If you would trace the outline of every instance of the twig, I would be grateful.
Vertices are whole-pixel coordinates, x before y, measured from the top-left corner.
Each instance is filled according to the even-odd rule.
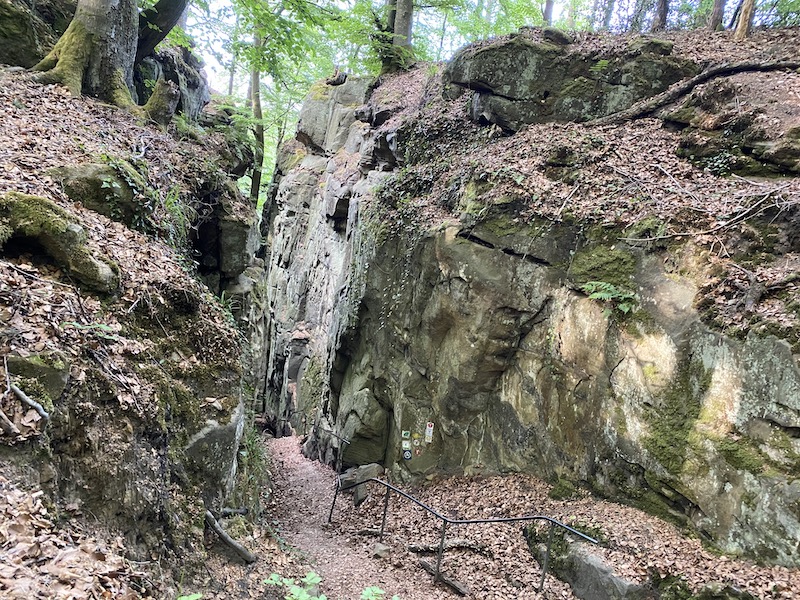
[[[57,281],[51,279],[47,279],[31,274],[7,261],[3,260],[2,263],[12,269],[16,271],[24,276],[29,278],[35,280],[45,283],[56,285],[72,289],[73,286]]]
[[[11,390],[11,384],[6,355],[4,355],[3,360],[4,370],[6,382],[6,387],[5,394],[8,394]]]
[[[674,238],[715,234],[741,222],[762,212],[767,208],[781,206],[776,202],[767,206],[761,206],[773,195],[771,190],[760,200],[751,206],[745,209],[726,222],[710,229],[693,232],[681,232],[646,238],[617,238],[621,241],[628,242],[649,242]]]
[[[16,396],[24,403],[35,410],[43,419],[47,420],[51,419],[49,415],[44,409],[42,405],[31,399],[18,387],[12,383],[10,387]]]
[[[221,527],[211,512],[207,510],[205,513],[205,519],[208,524],[215,532],[223,542],[229,546],[247,563],[251,563],[256,561],[257,557],[236,541]]]
[[[0,408],[0,427],[6,434],[11,435],[20,435],[20,430],[9,419],[4,412]]]
[[[694,200],[699,203],[700,201],[696,195],[692,192],[683,188],[673,175],[660,165],[656,165],[656,168],[666,175],[674,184],[680,192],[686,193],[688,195]]]

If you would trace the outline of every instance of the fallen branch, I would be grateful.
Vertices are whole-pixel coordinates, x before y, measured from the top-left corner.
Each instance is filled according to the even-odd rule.
[[[470,589],[465,585],[440,572],[437,573],[436,568],[426,561],[420,559],[419,565],[425,570],[434,576],[437,580],[442,582],[449,586],[457,593],[462,596],[470,596]]]
[[[646,238],[630,238],[623,237],[618,239],[623,242],[632,243],[650,242],[685,237],[715,234],[720,232],[757,215],[770,208],[778,208],[784,211],[787,206],[792,206],[799,203],[796,201],[782,204],[778,202],[774,202],[768,205],[764,205],[772,196],[776,190],[767,193],[757,202],[737,214],[727,221],[709,229],[698,231],[679,232]]]
[[[696,76],[676,83],[664,92],[636,103],[630,108],[585,123],[593,126],[614,125],[646,116],[689,93],[698,85],[716,77],[732,75],[743,72],[784,70],[800,68],[800,62],[792,61],[779,61],[763,63],[743,62],[734,64],[726,63],[710,67]]]
[[[0,410],[0,428],[8,435],[20,435],[20,430],[10,420],[2,410]]]
[[[50,417],[43,407],[42,405],[28,397],[21,389],[12,383],[10,386],[12,392],[24,403],[35,410],[42,418],[49,421]]]
[[[256,561],[257,557],[230,536],[219,524],[211,512],[207,510],[205,513],[205,519],[208,524],[215,532],[223,542],[229,546],[247,563],[252,563]]]

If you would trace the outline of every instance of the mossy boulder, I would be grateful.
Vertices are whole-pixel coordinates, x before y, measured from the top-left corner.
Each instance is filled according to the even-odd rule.
[[[93,289],[103,292],[115,291],[119,285],[118,267],[87,245],[87,236],[85,231],[71,215],[48,199],[12,192],[0,198],[0,249],[11,243],[19,242],[38,245],[60,266],[66,269],[75,279]]]
[[[28,68],[36,64],[45,56],[56,40],[48,26],[23,3],[6,0],[0,0],[0,64],[6,64],[20,66]]]
[[[101,163],[93,163],[61,167],[54,172],[60,179],[65,193],[73,200],[81,203],[85,207],[122,223],[131,228],[140,228],[146,216],[152,209],[153,200],[146,181],[131,164],[123,160],[116,160],[113,165]]]
[[[774,108],[772,99],[754,96],[744,109],[740,103],[741,90],[749,84],[740,74],[729,78],[712,81],[697,88],[675,107],[664,111],[662,117],[668,124],[676,124],[683,129],[677,153],[715,174],[724,175],[735,173],[742,175],[756,175],[800,174],[800,129],[788,118],[769,118]],[[796,74],[787,74],[791,78],[800,77]]]
[[[574,46],[557,45],[546,38],[539,40],[522,33],[508,38],[466,47],[456,54],[443,73],[444,88],[450,98],[456,86],[476,91],[470,109],[474,120],[498,124],[506,130],[516,131],[525,124],[555,121],[585,121],[614,113],[628,108],[638,101],[666,90],[670,85],[699,71],[699,67],[691,61],[671,56],[671,43],[651,38],[634,41],[626,51],[604,57],[587,51],[573,50]]]
[[[49,398],[54,401],[60,397],[66,387],[71,363],[67,355],[61,352],[47,352],[39,354],[33,354],[27,357],[13,356],[8,357],[8,368],[10,373],[15,376],[35,379],[42,385]]]

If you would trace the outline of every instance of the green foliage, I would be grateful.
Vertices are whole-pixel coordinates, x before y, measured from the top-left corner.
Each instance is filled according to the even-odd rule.
[[[283,577],[276,573],[272,573],[269,578],[264,581],[264,584],[282,588],[286,593],[285,600],[327,600],[327,596],[323,594],[317,594],[316,589],[322,579],[315,573],[309,572],[302,580],[298,580],[291,578]]]
[[[616,286],[610,283],[602,281],[588,281],[580,287],[582,291],[587,294],[590,299],[599,301],[607,304],[614,311],[618,311],[624,315],[634,312],[638,307],[638,297],[635,293]]]
[[[194,593],[192,594],[186,595],[182,595],[177,598],[177,600],[201,600],[203,597],[203,595],[199,593]]]
[[[309,572],[303,579],[298,580],[281,576],[277,573],[272,573],[268,579],[264,580],[264,584],[282,588],[286,595],[284,596],[285,600],[326,600],[327,596],[318,593],[317,589],[322,580],[320,576],[313,572]],[[385,596],[385,592],[380,588],[376,586],[371,586],[364,589],[359,596],[360,600],[384,600]],[[400,600],[395,594],[390,600]]]

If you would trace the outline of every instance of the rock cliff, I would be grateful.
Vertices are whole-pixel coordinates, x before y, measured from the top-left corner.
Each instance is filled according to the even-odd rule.
[[[656,117],[610,127],[575,124],[625,108],[708,66],[693,54],[698,39],[632,40],[619,49],[592,50],[593,38],[582,39],[583,50],[529,32],[465,50],[446,69],[420,67],[410,73],[372,82],[352,79],[341,87],[315,86],[304,105],[296,139],[281,150],[269,219],[269,345],[266,404],[278,430],[308,431],[307,452],[331,464],[381,463],[400,481],[432,473],[532,472],[552,481],[565,479],[689,525],[724,551],[797,566],[800,553],[800,385],[797,286],[800,247],[794,130],[800,120],[797,96],[787,96],[779,116],[766,97],[777,76],[788,90],[800,91],[797,72],[742,73],[700,86]],[[722,80],[752,112],[741,128],[701,119],[714,89]],[[775,127],[758,127],[759,136],[728,135],[707,155],[686,151],[687,139],[714,138],[727,127],[740,132],[773,119]],[[525,51],[527,64],[545,66],[522,77],[496,56]],[[797,50],[775,42],[756,57],[767,62]],[[576,110],[575,82],[593,77],[592,92]],[[648,90],[625,74],[645,72]],[[735,56],[723,33],[713,43]],[[522,116],[518,103],[537,105],[535,112]]]

